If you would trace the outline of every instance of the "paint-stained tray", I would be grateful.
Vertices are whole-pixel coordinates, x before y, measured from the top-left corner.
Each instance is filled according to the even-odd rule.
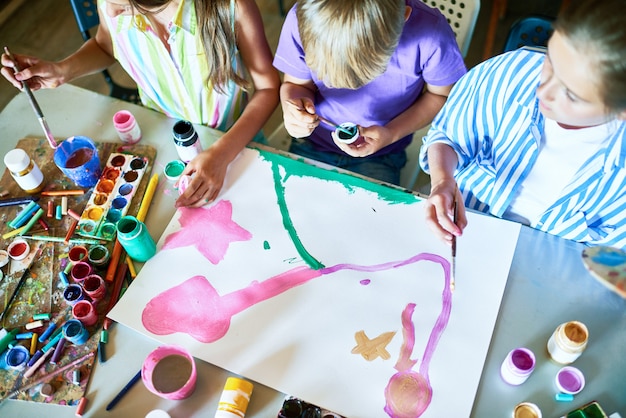
[[[52,321],[62,323],[72,315],[63,298],[64,286],[58,277],[71,246],[63,243],[32,241],[30,257],[20,262],[13,261],[1,269],[5,276],[0,283],[0,308],[4,306],[31,259],[29,276],[12,303],[12,308],[6,313],[0,326],[8,329],[19,328],[23,330],[26,323],[31,322],[34,314],[48,312],[52,314]],[[131,146],[118,143],[96,142],[101,164],[105,166],[112,154],[127,155],[144,160],[143,176],[135,181],[133,195],[125,213],[130,216],[137,214],[156,156],[155,148],[148,145],[136,144]],[[78,384],[72,383],[72,370],[58,375],[50,381],[56,392],[48,398],[41,395],[37,388],[19,394],[17,399],[28,401],[51,403],[63,405],[75,405],[84,393],[95,356],[77,366],[81,373]],[[46,191],[78,189],[53,163],[53,151],[45,139],[25,138],[18,141],[16,148],[23,148],[38,165],[44,175]],[[109,299],[110,288],[106,297],[97,304],[99,323],[89,327],[90,339],[82,346],[68,345],[58,365],[45,364],[35,375],[33,380],[88,354],[96,352],[102,324]],[[64,216],[59,220],[44,213],[41,219],[48,224],[50,230],[46,231],[37,223],[26,235],[45,235],[64,238],[73,220],[70,216]],[[17,370],[0,369],[0,398],[26,383]],[[7,198],[27,195],[12,178],[6,169],[0,180],[0,190],[8,193]],[[85,189],[85,195],[68,196],[68,208],[81,215],[92,196],[93,188]],[[7,223],[16,217],[22,206],[0,207],[0,236],[12,230]],[[55,206],[61,204],[61,196],[41,196],[37,203],[46,212],[48,201],[52,201]],[[6,249],[14,238],[0,239],[0,249]],[[107,266],[96,269],[96,273],[104,274]],[[44,327],[34,330],[42,333],[50,321],[45,321]],[[113,242],[105,242],[107,247],[112,250]]]

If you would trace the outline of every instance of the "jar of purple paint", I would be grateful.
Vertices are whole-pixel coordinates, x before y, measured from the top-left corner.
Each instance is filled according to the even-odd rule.
[[[525,382],[533,371],[535,366],[535,357],[533,352],[526,348],[516,348],[508,353],[501,366],[501,375],[504,381],[512,385],[519,385]]]

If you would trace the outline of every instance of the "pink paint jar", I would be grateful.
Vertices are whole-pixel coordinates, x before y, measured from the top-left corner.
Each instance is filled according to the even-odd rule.
[[[92,300],[95,304],[97,302],[106,296],[106,286],[104,281],[99,275],[95,274],[91,274],[86,277],[82,283],[82,287],[85,292]]]
[[[88,300],[82,300],[75,303],[72,308],[72,315],[84,325],[87,326],[95,325],[98,320],[98,316],[94,306]]]
[[[86,277],[92,274],[93,270],[92,266],[86,262],[81,261],[74,264],[71,269],[70,273],[73,280],[77,283],[82,283]]]
[[[536,363],[534,353],[530,350],[526,348],[517,348],[509,352],[502,364],[500,373],[504,381],[512,385],[519,385],[525,382],[533,371]]]
[[[116,112],[113,118],[113,123],[116,130],[121,141],[127,144],[134,144],[140,141],[142,137],[141,130],[133,114],[126,110]]]
[[[150,353],[145,360],[143,364],[141,373],[144,384],[148,390],[160,397],[171,400],[180,400],[189,397],[195,389],[197,374],[195,362],[193,356],[181,347],[173,345],[168,345],[159,347]]]

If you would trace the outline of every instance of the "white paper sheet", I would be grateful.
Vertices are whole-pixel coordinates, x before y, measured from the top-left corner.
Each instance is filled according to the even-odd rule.
[[[446,275],[451,249],[434,237],[424,222],[423,203],[411,195],[335,172],[330,172],[263,151],[247,149],[231,164],[224,189],[217,200],[201,209],[179,209],[160,239],[156,256],[146,264],[109,317],[163,343],[186,346],[194,356],[261,383],[349,417],[385,417],[393,414],[383,410],[389,397],[384,390],[396,372],[402,348],[407,347],[402,320],[403,311],[414,305],[409,321],[414,328],[415,343],[409,358],[417,361],[407,372],[427,378],[433,397],[423,411],[409,416],[469,416],[487,353],[518,236],[519,225],[486,216],[468,214],[469,224],[457,245],[456,288],[451,298],[449,319],[445,318]],[[351,351],[357,347],[355,335],[361,331],[370,339],[390,337],[387,345],[377,346],[369,360]],[[440,331],[438,341],[434,332],[438,318]],[[388,359],[375,355],[388,353]]]

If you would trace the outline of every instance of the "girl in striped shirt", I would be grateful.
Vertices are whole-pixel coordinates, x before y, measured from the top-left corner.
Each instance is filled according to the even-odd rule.
[[[137,84],[143,105],[159,111],[170,117],[208,126],[226,132],[212,146],[202,152],[188,164],[183,174],[194,176],[186,190],[176,202],[176,206],[201,206],[216,198],[222,187],[227,167],[243,148],[260,133],[262,127],[278,104],[279,75],[272,65],[272,54],[266,39],[259,9],[253,0],[98,0],[98,10],[100,21],[96,35],[70,56],[56,63],[22,55],[14,55],[23,70],[15,75],[9,68],[2,68],[2,74],[17,87],[21,87],[20,81],[27,80],[32,89],[51,88],[88,74],[96,73],[118,61]],[[12,65],[4,55],[2,61],[3,66]]]
[[[431,177],[431,193],[426,205],[427,222],[439,237],[450,242],[453,236],[460,236],[467,223],[464,207],[523,223],[537,229],[575,241],[626,248],[626,28],[622,14],[623,0],[577,1],[558,17],[546,53],[519,50],[503,54],[478,65],[456,84],[442,110],[435,119],[421,149],[420,164]],[[457,224],[452,221],[454,201],[465,203],[458,206]]]

